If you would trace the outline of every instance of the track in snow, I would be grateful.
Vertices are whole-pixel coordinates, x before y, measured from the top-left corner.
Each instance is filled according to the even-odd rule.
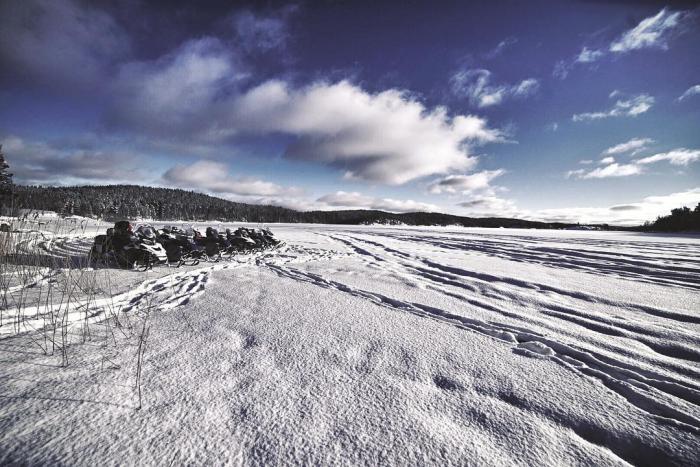
[[[700,323],[700,315],[632,302],[622,303],[607,297],[605,293],[593,294],[514,277],[470,270],[416,254],[417,250],[427,244],[444,250],[459,250],[461,254],[495,256],[518,262],[524,261],[548,267],[566,268],[597,275],[610,275],[620,279],[697,290],[700,271],[693,256],[698,250],[697,246],[642,242],[619,245],[614,242],[598,242],[588,239],[577,239],[572,246],[543,247],[532,238],[508,236],[502,239],[464,239],[453,237],[435,239],[430,235],[379,230],[371,232],[318,233],[348,248],[370,268],[414,281],[432,292],[446,296],[463,305],[452,310],[404,299],[346,284],[332,278],[291,266],[262,263],[281,277],[309,283],[365,299],[382,306],[436,320],[471,331],[491,336],[512,346],[516,353],[553,360],[575,372],[597,380],[639,408],[667,423],[696,434],[700,434],[700,340],[696,331],[686,326]],[[633,247],[642,252],[631,257],[618,251]],[[477,310],[489,319],[471,317],[470,310]],[[579,244],[592,249],[592,254],[578,251]],[[688,256],[673,260],[678,252]]]

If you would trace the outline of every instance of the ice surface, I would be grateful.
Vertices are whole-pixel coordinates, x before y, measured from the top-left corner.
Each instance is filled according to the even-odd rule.
[[[150,332],[143,371],[143,409],[137,410],[133,387],[134,349],[117,347],[108,355],[99,340],[71,346],[71,365],[60,369],[55,356],[45,356],[32,343],[32,331],[15,336],[3,325],[0,332],[0,463],[137,464],[392,464],[696,465],[700,450],[700,243],[698,237],[599,232],[443,228],[271,225],[275,235],[287,243],[279,250],[191,268],[143,273],[114,271],[115,291],[109,302],[92,302],[96,324],[115,306],[127,315],[149,306]],[[73,235],[26,247],[79,255],[89,247],[89,236]],[[80,302],[70,319],[80,320]]]

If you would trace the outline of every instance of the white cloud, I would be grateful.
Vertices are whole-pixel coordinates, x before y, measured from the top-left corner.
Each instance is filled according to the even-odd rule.
[[[633,155],[645,149],[650,144],[656,142],[652,139],[648,138],[633,138],[626,142],[608,148],[601,154],[608,155],[612,155],[628,153],[629,152]]]
[[[414,200],[399,200],[388,198],[380,198],[373,205],[375,209],[379,209],[394,212],[414,212],[418,211],[429,212],[439,212],[442,210],[437,206],[432,204],[413,201]]]
[[[565,173],[565,178],[569,179],[573,177],[577,178],[581,178],[586,172],[586,170],[584,169],[576,169],[574,170],[570,170]],[[590,163],[593,161],[580,161],[583,163]]]
[[[511,91],[514,96],[519,97],[527,97],[536,93],[539,88],[539,81],[533,78],[529,78],[522,81],[516,85],[511,87]]]
[[[352,192],[338,191],[318,198],[317,202],[330,207],[339,208],[350,208],[373,209],[395,212],[414,212],[418,211],[435,212],[439,212],[440,208],[433,204],[418,202],[411,200],[399,200],[388,198],[378,198],[367,196],[357,192]]]
[[[598,162],[605,167],[599,167],[588,171],[584,169],[571,170],[565,173],[566,178],[590,179],[597,178],[623,177],[642,174],[645,171],[643,166],[659,162],[666,161],[673,165],[686,166],[691,163],[700,160],[700,150],[681,148],[666,152],[635,160],[628,164],[618,164],[612,156],[604,157]],[[610,148],[606,153],[612,149],[621,148],[614,153],[623,153],[638,147],[638,144],[628,144],[638,140],[630,140],[632,141]],[[587,163],[590,161],[581,161],[581,163]]]
[[[293,196],[301,194],[301,190],[294,188],[288,188],[269,182],[248,177],[232,177],[226,164],[212,161],[202,160],[189,165],[177,165],[166,171],[163,175],[163,181],[185,188],[206,190],[211,192],[247,196],[262,196],[266,197],[286,195]]]
[[[401,184],[420,177],[457,170],[466,170],[474,165],[476,158],[468,154],[469,145],[500,141],[500,133],[488,127],[485,120],[474,116],[461,116],[449,117],[445,108],[440,107],[430,110],[404,92],[392,89],[375,94],[370,94],[345,80],[335,84],[319,83],[300,89],[291,89],[283,81],[269,81],[252,89],[232,103],[228,126],[239,131],[264,134],[277,132],[295,135],[299,138],[287,149],[286,157],[317,161],[343,169],[348,178],[357,178],[391,184]]]
[[[647,48],[668,49],[668,41],[673,35],[682,33],[682,24],[690,15],[684,11],[671,12],[664,8],[656,15],[643,20],[634,28],[625,32],[621,36],[604,48],[590,48],[585,45],[578,54],[570,59],[559,61],[555,64],[552,75],[556,78],[564,80],[577,65],[589,65],[598,61],[610,53],[617,54]]]
[[[612,117],[628,116],[633,117],[637,116],[646,112],[653,106],[655,99],[647,94],[642,94],[626,99],[621,99],[616,101],[612,108],[606,111],[598,112],[575,114],[572,118],[574,122],[597,120]],[[614,97],[620,93],[610,95]]]
[[[475,197],[457,204],[466,210],[459,213],[465,215],[510,217],[549,222],[596,224],[608,223],[615,225],[639,225],[646,221],[653,221],[656,217],[669,214],[672,209],[684,206],[694,208],[700,201],[700,187],[660,196],[648,196],[639,201],[600,207],[585,207],[575,206],[563,208],[543,209],[536,210],[518,209],[513,201],[492,196]]]
[[[649,196],[638,202],[619,204],[608,207],[573,207],[521,212],[521,216],[534,220],[566,222],[597,223],[609,223],[619,225],[639,225],[646,221],[653,221],[656,217],[669,214],[671,210],[682,206],[695,207],[700,201],[700,187],[688,190],[661,196]]]
[[[662,161],[667,161],[673,165],[680,165],[685,166],[700,159],[700,150],[693,150],[684,148],[680,148],[665,153],[661,153],[637,160],[636,163],[641,164],[650,164]]]
[[[402,184],[420,177],[470,169],[478,159],[469,152],[476,145],[502,140],[501,132],[488,127],[486,120],[472,115],[450,115],[445,107],[428,108],[407,92],[395,88],[372,94],[347,81],[333,83],[321,82],[298,88],[280,80],[269,80],[242,93],[239,87],[246,74],[233,54],[216,38],[203,38],[187,42],[169,54],[154,61],[130,63],[122,67],[114,92],[112,123],[142,134],[154,135],[161,139],[180,141],[189,145],[197,143],[218,144],[246,135],[288,134],[295,137],[286,149],[284,157],[314,161],[338,168],[348,177],[390,184]],[[532,92],[533,84],[525,81],[513,92],[520,95]]]
[[[464,194],[479,190],[484,190],[490,188],[490,182],[495,178],[505,173],[501,168],[500,170],[484,171],[468,175],[452,175],[433,181],[428,187],[428,191],[432,194],[440,194],[444,193],[455,194],[460,193]]]
[[[464,210],[461,214],[466,215],[504,217],[520,217],[520,214],[515,204],[512,200],[505,199],[491,195],[489,196],[478,196],[470,198],[456,204]]]
[[[511,85],[491,85],[491,72],[484,69],[475,69],[473,70],[461,70],[455,73],[451,78],[450,82],[453,93],[457,96],[462,97],[467,97],[472,105],[482,108],[500,104],[505,100],[511,98],[526,98],[536,93],[539,88],[539,81],[533,78],[526,79],[518,83]]]
[[[590,49],[584,46],[580,53],[575,59],[576,62],[581,63],[591,63],[596,61],[604,56],[604,52],[600,51],[601,50]]]
[[[693,96],[700,94],[700,84],[689,87],[677,100],[682,101]]]
[[[622,177],[641,174],[643,170],[641,167],[635,164],[620,164],[613,162],[602,167],[598,167],[589,171],[582,170],[584,169],[573,170],[566,173],[566,177],[569,178],[573,176],[580,179],[595,179],[617,177]]]
[[[145,175],[148,170],[148,165],[141,155],[124,150],[114,151],[97,150],[90,147],[83,148],[78,145],[67,145],[59,146],[41,141],[29,141],[10,135],[0,141],[5,155],[15,176],[15,182],[27,184],[44,184],[83,183],[96,180],[103,182],[141,181],[146,179]]]
[[[174,51],[154,61],[127,63],[122,67],[114,85],[113,93],[115,97],[110,117],[113,122],[143,132],[149,132],[164,136],[173,134],[200,135],[210,132],[210,126],[217,117],[216,103],[221,100],[223,92],[229,89],[241,77],[234,63],[234,59],[218,39],[207,37],[186,42]]]
[[[679,11],[672,12],[664,8],[654,16],[644,19],[634,28],[624,33],[616,40],[610,44],[609,51],[616,53],[623,53],[638,49],[649,48],[653,48],[668,49],[668,40],[671,34],[679,25],[685,14]]]

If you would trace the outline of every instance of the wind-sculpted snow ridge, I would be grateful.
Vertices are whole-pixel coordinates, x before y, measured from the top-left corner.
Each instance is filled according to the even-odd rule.
[[[106,271],[120,285],[111,296],[59,303],[74,326],[101,322],[115,312],[128,316],[150,311],[151,335],[146,356],[143,410],[136,413],[124,396],[123,377],[132,360],[116,358],[111,373],[103,369],[104,360],[90,359],[90,345],[73,348],[87,367],[63,376],[43,370],[48,361],[23,348],[21,342],[42,326],[45,308],[25,306],[21,336],[11,326],[0,326],[0,354],[7,363],[0,371],[0,446],[0,462],[98,464],[123,463],[382,464],[695,465],[700,444],[700,238],[600,232],[543,232],[527,230],[289,225],[272,227],[286,245],[278,250],[237,256],[232,260],[175,269],[160,267],[148,272]],[[25,254],[39,252],[48,258],[24,284],[35,289],[58,279],[64,266],[77,267],[90,244],[88,235],[44,235],[20,245]],[[59,429],[66,423],[80,428],[69,438]],[[56,416],[46,420],[38,406],[49,408]],[[76,399],[74,390],[90,395]]]

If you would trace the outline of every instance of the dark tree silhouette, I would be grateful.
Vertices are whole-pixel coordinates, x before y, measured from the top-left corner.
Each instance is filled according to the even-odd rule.
[[[184,190],[122,185],[62,187],[18,186],[14,188],[14,203],[17,208],[54,211],[64,215],[76,215],[101,218],[109,220],[145,218],[163,221],[178,220],[272,222],[350,224],[455,225],[475,227],[563,228],[571,224],[548,223],[506,218],[471,218],[438,213],[415,212],[398,214],[372,210],[326,211],[302,212],[276,206],[237,203],[199,193]]]
[[[700,202],[693,211],[688,207],[681,207],[672,210],[670,215],[666,216],[658,217],[655,222],[644,226],[646,230],[661,231],[700,231]]]
[[[0,211],[4,211],[7,205],[7,207],[12,205],[11,199],[13,190],[13,182],[12,180],[13,174],[9,172],[9,166],[2,151],[2,145],[0,145]]]

